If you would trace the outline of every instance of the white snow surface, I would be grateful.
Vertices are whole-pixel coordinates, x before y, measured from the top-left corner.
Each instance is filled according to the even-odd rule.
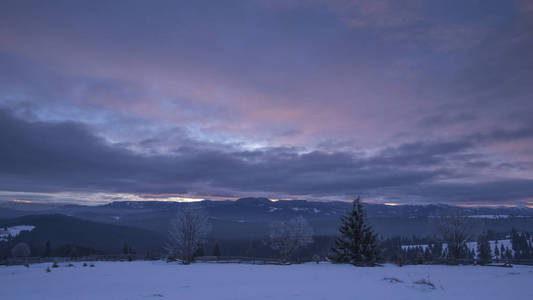
[[[473,218],[490,219],[504,219],[509,218],[509,215],[472,215],[467,217]]]
[[[51,264],[36,264],[29,267],[19,266],[0,267],[0,299],[52,299],[56,300],[73,299],[222,299],[415,299],[481,299],[488,300],[515,299],[533,299],[533,290],[529,287],[533,279],[533,266],[516,266],[511,268],[472,266],[451,266],[423,265],[399,267],[392,265],[382,267],[366,268],[325,263],[318,264],[312,263],[288,266],[200,263],[189,265],[179,265],[174,263],[138,261],[134,262],[94,262],[95,267],[81,267],[82,263],[74,263],[75,267],[68,267],[64,264],[48,273],[44,271]],[[422,279],[430,280],[436,288],[414,283]]]
[[[13,237],[15,237],[23,231],[32,231],[35,227],[36,226],[28,225],[20,225],[16,226],[8,227],[4,228],[0,228],[0,242],[4,241],[8,241],[9,237],[15,238]]]

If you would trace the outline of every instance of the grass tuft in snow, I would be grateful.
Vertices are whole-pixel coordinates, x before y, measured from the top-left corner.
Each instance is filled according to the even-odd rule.
[[[382,279],[385,281],[387,281],[391,283],[403,283],[403,281],[397,278],[393,277],[386,277]]]
[[[427,278],[418,280],[419,281],[415,281],[414,284],[422,285],[430,288],[431,289],[436,289],[436,287],[434,283],[430,281],[429,276]]]

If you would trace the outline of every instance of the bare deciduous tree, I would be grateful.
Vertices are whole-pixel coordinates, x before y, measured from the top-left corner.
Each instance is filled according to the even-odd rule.
[[[205,213],[201,208],[189,204],[181,207],[175,218],[171,222],[171,227],[169,232],[170,238],[165,247],[170,257],[181,259],[183,263],[187,264],[193,262],[194,254],[204,240],[204,239],[210,228],[207,215]]]
[[[454,261],[462,257],[462,255],[466,248],[466,244],[473,236],[473,223],[471,219],[463,216],[451,215],[452,216],[442,217],[436,222],[436,230],[441,239],[447,244],[448,255],[450,260]]]
[[[281,257],[284,262],[299,248],[307,245],[313,243],[313,230],[306,220],[300,216],[288,221],[275,222],[270,225],[271,229],[270,234],[270,245],[272,249],[279,251]]]

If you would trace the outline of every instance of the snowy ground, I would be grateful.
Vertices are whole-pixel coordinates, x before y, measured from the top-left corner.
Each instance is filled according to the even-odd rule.
[[[71,299],[271,299],[453,299],[533,299],[533,290],[530,286],[533,281],[533,267],[517,266],[510,268],[471,266],[410,266],[398,267],[391,265],[373,268],[359,268],[348,265],[310,264],[287,266],[232,264],[194,264],[185,266],[160,262],[140,262],[95,262],[95,267],[83,267],[77,262],[74,267],[68,267],[64,264],[48,273],[44,271],[50,264],[32,265],[28,268],[21,266],[0,267],[0,299],[52,299],[56,300]],[[424,278],[434,283],[435,288],[414,283]]]

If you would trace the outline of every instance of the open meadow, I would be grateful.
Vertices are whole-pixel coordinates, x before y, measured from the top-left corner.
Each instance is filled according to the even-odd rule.
[[[51,268],[51,272],[45,272],[51,264],[36,264],[29,267],[14,266],[0,267],[0,299],[18,300],[47,299],[184,299],[404,299],[529,299],[533,299],[533,290],[528,286],[533,280],[533,266],[515,266],[511,268],[475,266],[456,266],[424,265],[399,267],[392,265],[372,268],[356,267],[349,265],[320,264],[310,263],[289,266],[201,263],[181,265],[159,261],[137,261],[133,262],[94,262],[85,267],[79,262],[70,267],[64,262],[57,268]]]

